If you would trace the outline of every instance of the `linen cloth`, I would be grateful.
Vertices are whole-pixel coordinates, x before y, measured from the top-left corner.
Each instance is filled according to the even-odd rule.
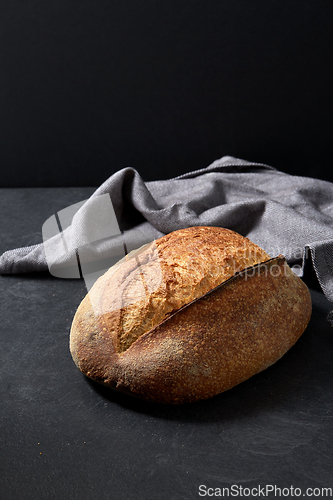
[[[333,301],[333,183],[313,178],[290,175],[264,164],[250,162],[229,156],[224,156],[207,167],[171,179],[145,182],[135,169],[127,167],[111,175],[93,194],[90,199],[81,204],[66,228],[67,253],[62,256],[64,265],[76,256],[77,248],[92,240],[87,235],[87,222],[92,211],[92,204],[98,196],[109,194],[120,231],[119,237],[99,238],[94,247],[95,258],[106,259],[108,255],[122,256],[119,249],[123,246],[127,252],[172,231],[192,226],[218,226],[231,229],[247,237],[273,257],[283,253],[292,269],[306,282],[313,270],[323,291],[328,300]],[[0,258],[0,274],[6,274],[45,271],[49,270],[44,243],[7,251]],[[333,309],[328,316],[329,323],[333,326]]]

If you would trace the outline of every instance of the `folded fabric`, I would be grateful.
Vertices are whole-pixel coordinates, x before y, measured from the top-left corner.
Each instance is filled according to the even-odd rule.
[[[171,179],[145,182],[134,168],[125,168],[112,175],[95,191],[91,197],[77,206],[70,221],[62,224],[63,234],[50,234],[51,246],[45,241],[37,245],[7,251],[0,258],[0,274],[8,274],[51,270],[48,252],[52,249],[60,260],[62,269],[68,268],[68,277],[76,276],[74,268],[79,255],[81,262],[81,276],[83,266],[92,260],[102,262],[104,267],[136,248],[174,230],[197,225],[226,227],[250,238],[272,256],[283,254],[294,271],[306,281],[313,270],[323,291],[328,300],[333,301],[333,183],[317,179],[286,174],[270,166],[226,156],[206,167]],[[104,195],[109,196],[116,221],[111,229],[105,230],[109,222],[103,218],[100,208],[105,205],[96,202]],[[96,207],[99,207],[100,224],[96,224]],[[333,327],[333,310],[327,318]],[[91,271],[90,276],[96,278],[96,273]],[[83,258],[88,251],[89,259]]]

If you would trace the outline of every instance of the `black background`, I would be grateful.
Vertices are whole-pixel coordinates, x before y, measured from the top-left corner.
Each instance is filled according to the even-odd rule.
[[[267,163],[287,173],[333,180],[331,168],[333,157],[331,146],[332,114],[332,24],[333,4],[330,0],[312,1],[300,0],[289,2],[280,1],[166,0],[70,0],[45,1],[0,0],[0,134],[1,186],[97,186],[113,173],[127,165],[136,168],[145,180],[166,178],[205,166],[224,155],[231,155],[252,161]]]
[[[285,172],[333,181],[331,140],[332,104],[333,1],[329,0],[258,1],[188,0],[0,0],[0,187],[45,186],[49,189],[2,189],[0,201],[0,252],[41,241],[40,229],[47,216],[90,195],[99,184],[116,171],[128,165],[136,168],[145,180],[166,178],[206,166],[223,155],[232,155],[252,161],[267,163]],[[97,387],[78,371],[69,354],[68,337],[71,320],[86,291],[81,280],[55,280],[48,273],[2,276],[0,282],[0,500],[70,499],[99,500],[187,500],[197,498],[200,484],[216,487],[272,485],[303,488],[332,487],[332,414],[332,332],[325,318],[331,307],[321,293],[312,289],[313,311],[311,322],[301,339],[278,363],[233,389],[207,401],[174,407],[149,404]],[[81,186],[55,190],[52,186]]]

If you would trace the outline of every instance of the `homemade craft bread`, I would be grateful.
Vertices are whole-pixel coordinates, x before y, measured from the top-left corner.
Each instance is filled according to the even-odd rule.
[[[291,270],[282,256],[273,259],[263,250],[246,238],[230,230],[216,227],[193,227],[173,232],[130,254],[99,278],[80,305],[74,317],[70,335],[70,350],[75,363],[83,373],[94,380],[110,387],[145,399],[167,403],[183,403],[211,397],[232,387],[264,369],[278,360],[297,340],[305,329],[311,314],[311,299],[306,285]]]

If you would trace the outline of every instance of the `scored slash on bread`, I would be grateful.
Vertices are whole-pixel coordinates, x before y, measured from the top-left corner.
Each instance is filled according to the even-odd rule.
[[[85,375],[107,386],[145,399],[167,403],[183,403],[208,398],[229,389],[277,361],[297,340],[305,329],[311,314],[311,299],[307,287],[291,270],[282,256],[272,259],[266,252],[246,238],[228,229],[209,227],[194,227],[173,232],[157,240],[110,269],[98,280],[80,305],[73,320],[70,337],[70,349],[75,363]]]

